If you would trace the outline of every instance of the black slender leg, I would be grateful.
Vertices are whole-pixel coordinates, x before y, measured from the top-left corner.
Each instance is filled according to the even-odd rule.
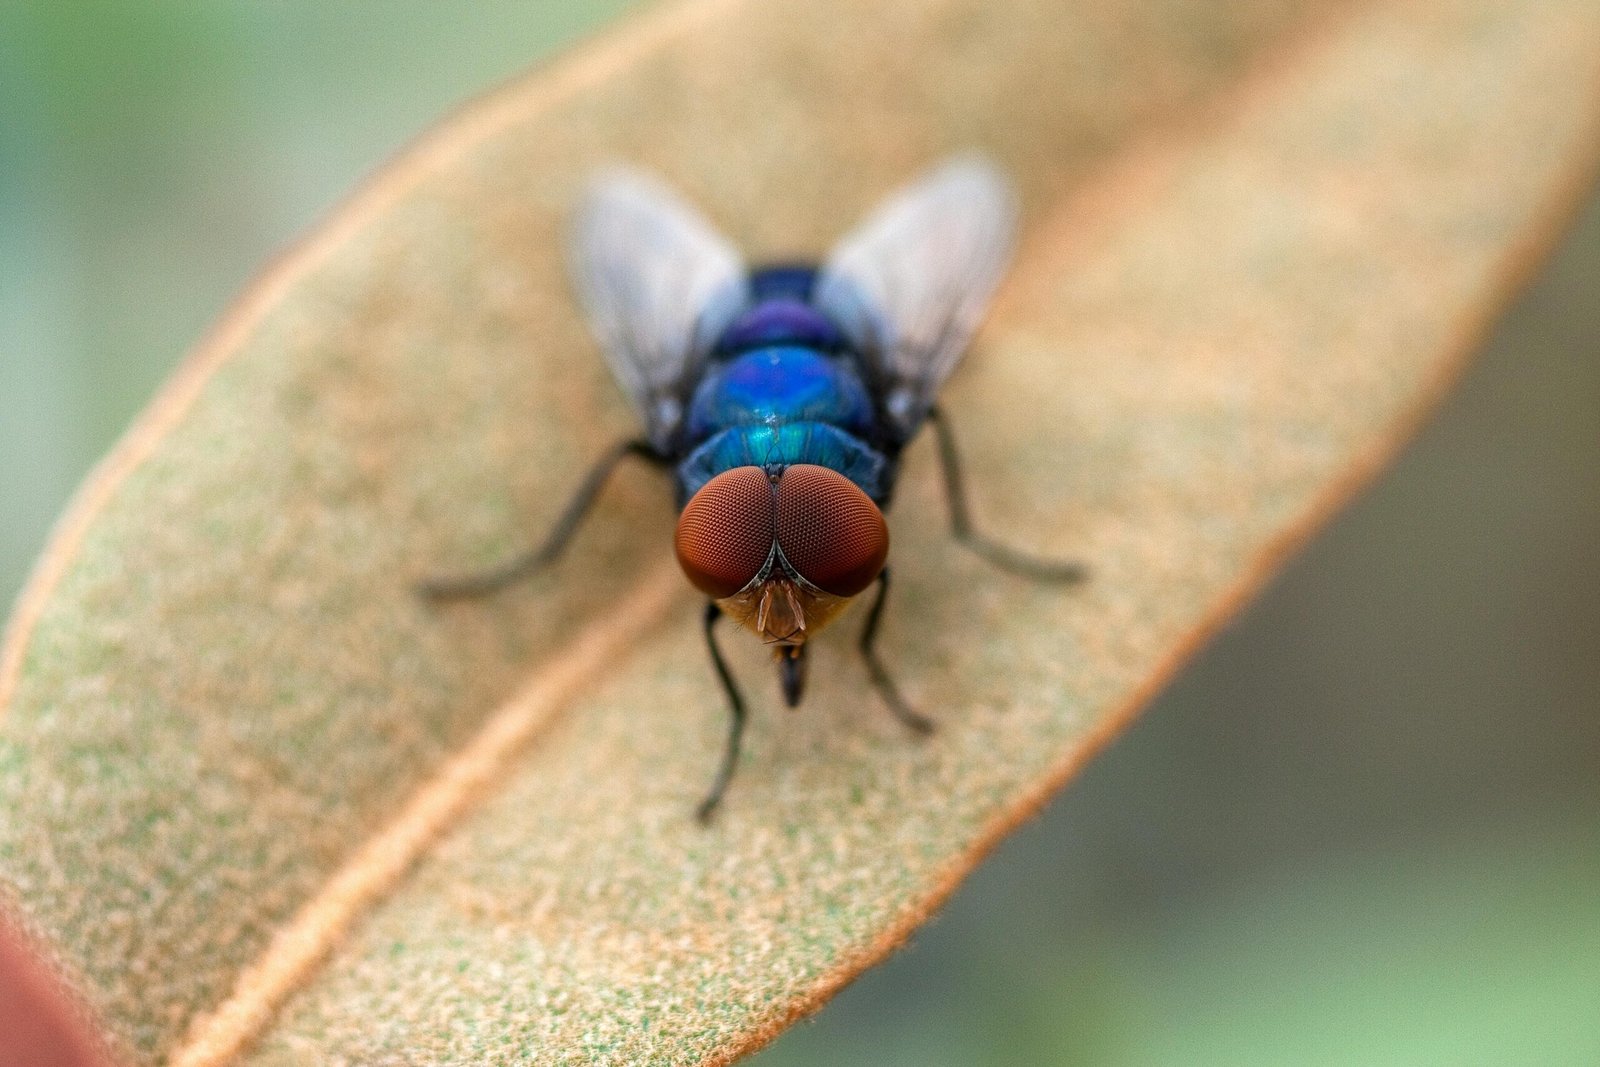
[[[626,440],[615,445],[591,468],[542,544],[493,568],[476,574],[430,578],[417,583],[417,592],[434,601],[483,596],[496,592],[516,581],[529,576],[553,562],[561,555],[596,500],[610,476],[623,459],[634,455],[660,465],[667,461],[649,442],[642,440]]]
[[[942,409],[935,407],[927,415],[936,435],[953,535],[957,541],[996,567],[1037,581],[1067,583],[1080,581],[1087,577],[1087,568],[1079,562],[1047,559],[1024,554],[980,534],[974,529],[970,516],[959,454],[953,432]]]
[[[924,735],[932,733],[935,727],[934,722],[911,708],[901,695],[878,656],[874,646],[890,583],[889,570],[886,566],[877,578],[877,591],[859,640],[859,647],[864,659],[873,685],[896,718],[913,731]]]
[[[712,661],[728,700],[730,715],[729,727],[724,754],[712,787],[697,809],[697,817],[703,823],[708,823],[719,804],[733,776],[738,761],[746,718],[746,707],[742,696],[723,658],[716,640],[714,628],[723,613],[714,601],[707,604],[703,625],[705,637]]]

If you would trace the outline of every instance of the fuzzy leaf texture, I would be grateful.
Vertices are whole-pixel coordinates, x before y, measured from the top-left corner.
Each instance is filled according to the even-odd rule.
[[[1591,179],[1600,119],[1600,9],[1589,0],[1414,0],[1314,8],[1286,0],[1058,2],[689,0],[656,8],[452,117],[381,174],[249,289],[80,493],[17,607],[0,671],[0,896],[128,1064],[726,1063],[758,1047],[907,937],[994,842],[1065,782],[1307,534],[1391,455],[1558,232]],[[1024,208],[1020,254],[973,352],[947,390],[984,528],[1016,547],[1087,561],[1093,579],[1069,592],[1000,575],[949,541],[931,447],[915,444],[891,519],[898,582],[881,645],[909,696],[941,724],[926,743],[908,736],[875,699],[850,646],[859,607],[822,640],[806,706],[784,713],[762,648],[730,632],[727,648],[756,705],[745,761],[714,827],[690,817],[720,753],[726,713],[699,640],[697,601],[671,561],[671,494],[653,471],[620,474],[560,567],[495,599],[432,609],[411,594],[413,578],[494,562],[540,535],[592,459],[632,423],[568,291],[561,248],[567,214],[588,174],[618,159],[660,170],[753,257],[820,252],[886,192],[950,151],[987,150],[1018,177]]]

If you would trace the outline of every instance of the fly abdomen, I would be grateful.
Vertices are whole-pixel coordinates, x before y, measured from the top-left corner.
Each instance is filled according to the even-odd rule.
[[[846,348],[846,338],[834,323],[807,303],[790,297],[780,297],[761,301],[736,318],[723,332],[716,345],[715,352],[720,356],[734,355],[758,347],[792,345],[832,352]]]

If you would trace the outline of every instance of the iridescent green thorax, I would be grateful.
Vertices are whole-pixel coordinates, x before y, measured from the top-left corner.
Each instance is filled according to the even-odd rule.
[[[724,330],[689,401],[684,427],[685,453],[678,470],[680,498],[685,501],[711,478],[736,466],[755,465],[776,472],[792,464],[807,463],[828,467],[846,476],[873,499],[882,502],[888,493],[889,459],[872,444],[879,439],[878,412],[862,375],[862,364],[835,324],[811,303],[815,271],[804,266],[768,268],[750,275],[753,302]]]

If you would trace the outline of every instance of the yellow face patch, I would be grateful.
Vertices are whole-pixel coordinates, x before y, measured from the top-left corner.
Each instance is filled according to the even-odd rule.
[[[732,596],[716,601],[720,609],[769,644],[783,646],[800,645],[836,618],[853,599],[832,595],[787,578],[772,578]]]

